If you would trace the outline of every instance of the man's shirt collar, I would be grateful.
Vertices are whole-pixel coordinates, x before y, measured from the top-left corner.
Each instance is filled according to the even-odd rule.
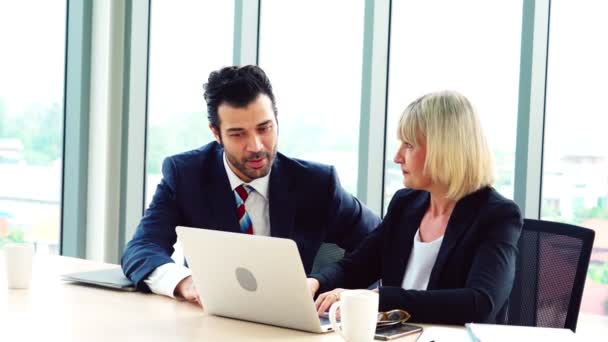
[[[251,186],[253,188],[261,195],[268,201],[268,194],[270,171],[266,176],[252,180],[251,182],[247,183],[242,180],[233,172],[228,163],[225,152],[223,154],[223,159],[224,167],[230,183],[231,189],[234,191],[239,185],[244,184]]]

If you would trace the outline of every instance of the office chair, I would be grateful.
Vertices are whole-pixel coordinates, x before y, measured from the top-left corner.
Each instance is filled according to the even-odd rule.
[[[329,243],[323,243],[320,248],[313,262],[313,267],[311,273],[315,273],[324,267],[337,261],[341,259],[345,255],[345,250],[341,248],[335,244]],[[379,285],[379,280],[368,286],[368,289],[376,289]]]
[[[539,220],[525,219],[521,236],[518,244],[519,250],[514,285],[510,296],[507,323],[511,325],[563,328],[568,328],[575,332],[588,267],[595,234],[593,230],[572,225]]]
[[[344,250],[335,244],[327,243],[323,243],[320,248],[313,262],[312,272],[310,273],[315,273],[325,266],[326,266],[339,260],[344,256]]]

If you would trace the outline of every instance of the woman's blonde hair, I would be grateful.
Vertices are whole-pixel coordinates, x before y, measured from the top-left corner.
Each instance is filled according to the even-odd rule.
[[[450,91],[442,91],[425,95],[412,102],[405,110],[401,116],[399,123],[398,133],[400,140],[415,146],[422,143],[421,139],[425,139],[426,145],[426,157],[424,169],[434,183],[443,185],[448,187],[447,197],[453,200],[457,200],[485,186],[493,185],[494,179],[493,157],[484,134],[477,114],[466,97],[456,92]]]

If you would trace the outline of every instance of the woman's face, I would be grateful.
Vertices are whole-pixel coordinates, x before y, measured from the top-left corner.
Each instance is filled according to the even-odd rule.
[[[415,146],[407,142],[401,141],[399,148],[394,158],[394,162],[400,165],[404,180],[403,182],[405,187],[412,189],[423,190],[429,190],[432,184],[431,178],[424,171],[424,167],[426,156],[426,144],[424,143],[424,139],[417,139],[423,142]]]

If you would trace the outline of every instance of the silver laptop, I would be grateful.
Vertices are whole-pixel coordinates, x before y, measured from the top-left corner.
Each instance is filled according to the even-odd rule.
[[[133,283],[128,279],[124,275],[120,266],[106,269],[90,271],[65,274],[61,275],[62,279],[67,281],[115,289],[125,291],[135,291],[136,289]]]
[[[210,314],[318,333],[331,331],[331,325],[327,319],[318,317],[312,295],[307,284],[305,272],[295,242],[287,239],[242,234],[179,226],[175,229],[183,249],[185,257],[192,272],[194,283],[203,303],[204,309]]]

